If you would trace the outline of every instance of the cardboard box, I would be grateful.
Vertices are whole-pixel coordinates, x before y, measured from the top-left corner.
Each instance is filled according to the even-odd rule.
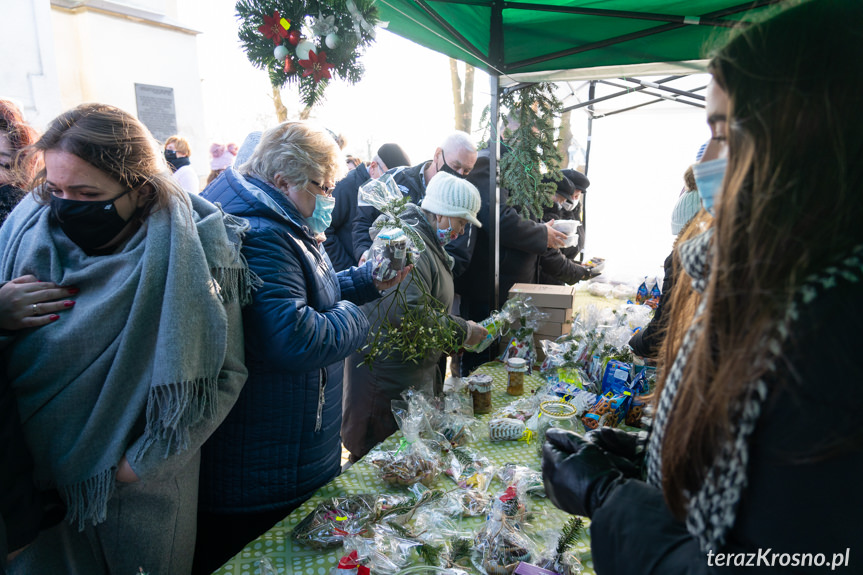
[[[575,290],[574,286],[565,286],[537,284],[529,284],[517,283],[509,290],[509,297],[518,294],[530,297],[534,306],[564,309],[572,309],[574,306]]]
[[[572,308],[563,309],[559,308],[542,307],[538,310],[549,315],[547,319],[550,322],[564,323],[571,322],[573,316],[573,312]]]
[[[554,339],[562,335],[568,334],[571,330],[572,326],[571,322],[562,323],[556,322],[547,322],[539,325],[535,331],[535,335],[547,335]]]

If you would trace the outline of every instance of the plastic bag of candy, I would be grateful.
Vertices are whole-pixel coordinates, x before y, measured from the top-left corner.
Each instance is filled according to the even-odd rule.
[[[405,486],[421,483],[427,486],[439,475],[443,466],[438,450],[432,447],[421,435],[424,430],[429,429],[429,423],[421,411],[409,411],[403,415],[393,411],[403,436],[398,447],[393,451],[386,450],[380,445],[367,454],[368,463],[378,468],[382,480],[387,483]],[[440,444],[450,445],[441,435]]]
[[[373,519],[374,514],[376,495],[362,494],[353,496],[339,497],[333,497],[321,503],[304,518],[292,531],[292,537],[298,541],[313,548],[325,548],[341,545],[346,536],[364,531],[367,523]]]
[[[402,229],[393,227],[385,227],[377,234],[368,252],[367,261],[372,261],[372,276],[375,281],[387,281],[393,278],[410,263],[409,256],[412,243]]]
[[[475,536],[472,562],[479,571],[488,575],[511,575],[520,562],[530,562],[536,551],[535,544],[518,529],[508,516],[505,510],[505,503],[499,500],[494,502],[487,521]]]

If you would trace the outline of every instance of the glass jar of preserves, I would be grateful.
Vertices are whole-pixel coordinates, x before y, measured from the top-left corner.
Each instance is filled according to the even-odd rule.
[[[524,392],[524,377],[527,370],[527,360],[522,358],[513,357],[507,359],[506,368],[508,376],[507,393],[513,396],[521,396]]]

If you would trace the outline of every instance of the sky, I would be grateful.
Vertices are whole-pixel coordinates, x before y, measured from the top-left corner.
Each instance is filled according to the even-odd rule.
[[[683,172],[693,162],[699,146],[710,137],[703,110],[695,107],[669,102],[644,107],[633,111],[596,118],[593,122],[588,177],[592,182],[586,198],[588,234],[585,255],[606,258],[606,277],[616,281],[639,282],[646,276],[662,278],[662,264],[673,243],[670,227],[671,211],[683,185]],[[313,118],[348,139],[345,152],[369,160],[369,154],[388,141],[400,144],[415,164],[428,159],[454,125],[449,58],[382,29],[361,60],[366,70],[362,80],[354,86],[337,80],[327,88],[326,100],[313,110]],[[208,136],[213,141],[240,143],[249,131],[265,129],[276,123],[267,74],[252,67],[239,45],[233,1],[215,0],[206,3],[207,10],[195,15],[195,24],[203,32],[198,37],[198,55]],[[481,111],[490,101],[489,76],[477,70],[474,95],[474,137],[481,139],[478,123]],[[565,106],[587,99],[587,85],[580,81],[558,87]],[[631,95],[597,105],[598,115],[651,99],[640,95]],[[573,133],[582,148],[587,146],[587,114],[583,111],[573,112]],[[296,98],[296,89],[288,85],[281,94],[292,118],[302,109]],[[674,83],[677,88],[705,87],[710,76],[697,74]],[[618,90],[600,85],[598,95]]]

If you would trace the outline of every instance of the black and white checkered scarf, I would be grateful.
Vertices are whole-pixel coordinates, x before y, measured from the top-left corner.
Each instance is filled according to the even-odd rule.
[[[703,550],[717,550],[724,544],[726,535],[735,522],[738,503],[747,484],[747,470],[749,458],[749,440],[755,428],[768,393],[768,386],[764,378],[775,372],[787,336],[798,317],[800,307],[808,304],[825,291],[836,286],[840,279],[859,283],[863,277],[863,246],[857,246],[848,257],[808,278],[798,290],[796,295],[763,343],[764,352],[755,371],[766,375],[749,383],[743,396],[731,410],[731,440],[722,445],[699,490],[688,494],[689,506],[686,522],[688,531],[697,537]],[[669,372],[657,405],[647,449],[647,481],[658,488],[662,488],[661,451],[665,429],[689,356],[703,329],[699,320],[704,313],[706,299],[702,299]],[[711,255],[712,229],[680,245],[681,266],[692,278],[693,289],[702,294],[706,288],[709,274],[708,266]]]

